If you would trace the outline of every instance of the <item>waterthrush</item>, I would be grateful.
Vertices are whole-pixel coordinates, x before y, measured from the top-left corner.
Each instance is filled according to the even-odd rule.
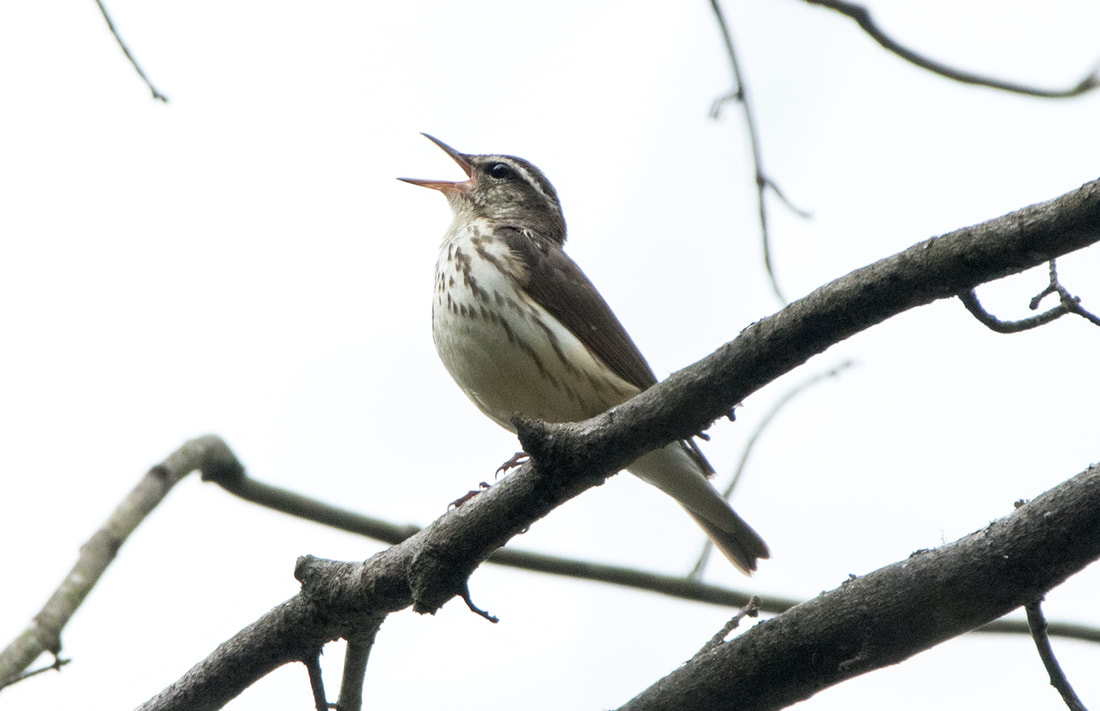
[[[439,356],[452,377],[483,413],[514,433],[511,417],[518,414],[551,422],[579,421],[601,413],[657,383],[654,373],[613,312],[579,267],[565,254],[566,226],[557,194],[545,176],[531,163],[513,156],[464,154],[424,133],[462,168],[469,180],[452,182],[401,178],[410,183],[443,192],[455,215],[442,243],[436,267],[433,309],[433,337]],[[770,557],[766,543],[729,505],[708,480],[715,472],[693,441],[680,441],[650,452],[633,462],[627,470],[673,497],[696,521],[728,559],[746,574],[755,570],[757,559]]]

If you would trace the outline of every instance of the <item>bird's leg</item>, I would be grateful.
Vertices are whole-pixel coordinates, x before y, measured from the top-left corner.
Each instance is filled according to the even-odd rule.
[[[530,460],[530,456],[526,451],[521,451],[515,453],[510,459],[505,462],[495,471],[498,478],[502,474],[506,473],[511,469],[518,467]]]

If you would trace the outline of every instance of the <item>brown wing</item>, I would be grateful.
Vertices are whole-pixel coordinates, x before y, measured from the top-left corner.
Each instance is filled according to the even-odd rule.
[[[606,363],[619,377],[643,390],[658,382],[655,375],[645,359],[609,306],[579,267],[557,244],[532,231],[509,227],[497,227],[496,232],[525,264],[528,274],[523,288],[535,301],[568,328],[593,353]],[[681,442],[705,476],[713,476],[714,470],[693,440]]]
[[[498,227],[495,232],[525,264],[528,274],[523,288],[535,301],[563,324],[594,354],[607,364],[619,377],[643,390],[658,382],[652,370],[606,302],[581,270],[558,245],[534,232],[511,227]]]

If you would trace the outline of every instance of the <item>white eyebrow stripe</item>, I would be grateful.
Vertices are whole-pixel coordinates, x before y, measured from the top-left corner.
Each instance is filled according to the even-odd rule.
[[[543,175],[535,168],[525,161],[516,158],[512,156],[498,156],[500,160],[509,164],[517,171],[521,174],[527,183],[535,188],[543,198],[560,209],[560,204],[556,195],[551,187],[549,193],[546,188],[549,187],[549,183]]]

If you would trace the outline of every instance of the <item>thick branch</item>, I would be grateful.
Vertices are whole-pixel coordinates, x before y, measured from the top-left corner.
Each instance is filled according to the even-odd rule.
[[[182,678],[143,705],[138,709],[174,709],[196,711],[219,709],[257,680],[286,663],[305,660],[325,643],[338,637],[330,634],[334,622],[327,619],[300,594],[277,607],[221,645],[208,657],[194,667]]]
[[[898,254],[862,268],[821,287],[778,312],[747,327],[738,338],[616,408],[582,423],[552,424],[517,421],[524,449],[542,461],[563,461],[600,454],[600,461],[621,468],[648,450],[701,432],[754,392],[842,340],[904,311],[973,289],[977,285],[1045,263],[1051,259],[1100,241],[1100,183],[1098,179],[1056,199],[1033,205],[980,224],[921,242]]]
[[[389,613],[411,605],[415,611],[432,613],[453,596],[465,594],[468,576],[499,547],[560,504],[602,481],[648,449],[698,432],[753,391],[836,342],[907,309],[966,290],[982,282],[1019,271],[1100,240],[1100,180],[1060,198],[924,243],[833,282],[771,317],[749,327],[732,343],[618,408],[584,423],[549,426],[523,420],[520,437],[534,459],[504,480],[407,539],[361,564],[301,558],[296,574],[303,585],[302,594],[277,609],[270,624],[265,617],[227,643],[143,709],[217,708],[212,704],[196,704],[195,699],[228,699],[284,660],[302,659],[324,640],[363,633]],[[1063,578],[1072,571],[1069,561],[1022,572]],[[988,618],[967,620],[968,630],[1021,604],[993,597],[1003,612]],[[250,663],[228,659],[257,644],[263,646]],[[1093,540],[1089,530],[1060,552],[1063,556]],[[843,668],[850,674],[864,662],[855,648]],[[777,619],[821,604],[820,599],[803,604]],[[860,581],[840,588],[841,600],[848,589],[865,589]],[[1047,588],[1029,583],[1029,600]],[[913,559],[939,559],[940,552]],[[911,562],[894,566],[903,573]],[[1001,567],[1016,566],[1015,557]],[[880,573],[874,581],[897,573]],[[905,595],[895,601],[905,608]]]
[[[696,657],[621,707],[633,711],[674,708],[752,711],[783,708],[841,681],[900,661],[1027,604],[1100,557],[1100,466],[1094,466],[986,527],[942,548],[914,553],[909,558],[842,585],[775,618],[759,624],[719,648]]]

